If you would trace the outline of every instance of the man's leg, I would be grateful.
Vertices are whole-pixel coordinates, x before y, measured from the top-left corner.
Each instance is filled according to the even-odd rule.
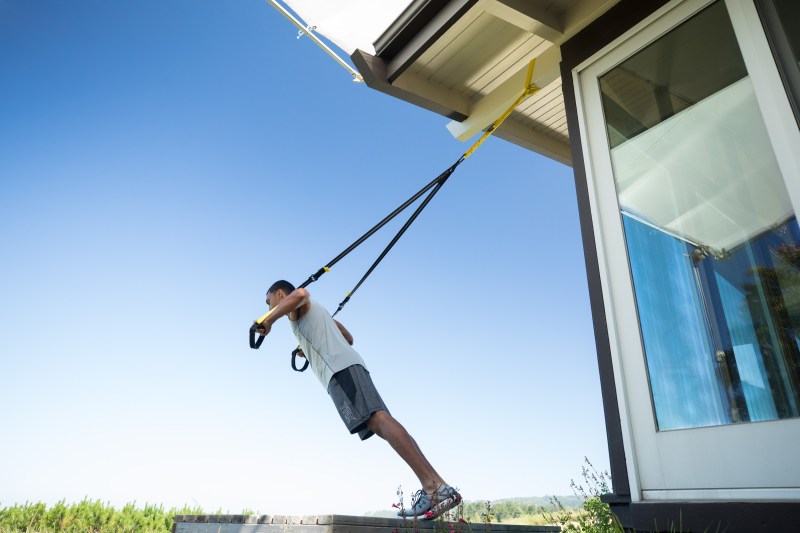
[[[418,478],[426,493],[432,493],[440,486],[445,483],[422,453],[416,442],[402,425],[386,411],[376,411],[368,421],[368,428],[389,443],[392,447],[409,466]]]
[[[414,471],[424,489],[416,494],[410,509],[402,509],[398,512],[399,516],[406,517],[419,516],[428,519],[434,519],[456,506],[461,500],[460,494],[452,487],[446,484],[423,455],[416,442],[399,422],[392,417],[387,411],[381,410],[373,413],[368,421],[368,428],[373,432],[386,440]]]

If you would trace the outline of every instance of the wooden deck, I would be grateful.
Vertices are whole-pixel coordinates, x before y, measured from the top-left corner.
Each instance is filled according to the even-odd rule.
[[[556,533],[560,531],[559,526],[532,526],[476,523],[475,524],[455,523],[434,521],[419,521],[385,518],[338,515],[303,516],[259,515],[177,515],[174,520],[173,533],[359,533],[376,533],[380,532],[413,533],[419,532],[444,533],[454,532],[461,533]]]

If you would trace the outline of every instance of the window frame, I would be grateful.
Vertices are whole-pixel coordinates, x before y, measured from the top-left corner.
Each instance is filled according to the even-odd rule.
[[[800,479],[786,478],[785,467],[782,478],[779,464],[769,464],[760,477],[773,475],[785,481],[781,486],[770,486],[768,482],[750,481],[759,477],[758,464],[735,471],[729,468],[725,450],[704,452],[707,463],[703,465],[719,488],[705,482],[693,485],[690,478],[694,472],[690,466],[675,474],[665,465],[686,464],[684,454],[699,442],[713,443],[722,434],[744,446],[758,446],[763,428],[775,438],[790,439],[800,431],[800,420],[795,419],[657,432],[633,286],[616,190],[614,186],[610,152],[603,119],[598,78],[710,4],[714,0],[676,0],[661,8],[572,70],[587,184],[609,340],[632,501],[690,498],[721,499],[741,499],[800,498]],[[800,131],[775,63],[763,59],[772,57],[753,0],[724,0],[768,131],[794,211],[800,214],[800,157],[795,152],[800,143]]]

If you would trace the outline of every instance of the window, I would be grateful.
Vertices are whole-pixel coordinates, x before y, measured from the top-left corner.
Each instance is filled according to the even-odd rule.
[[[724,3],[718,1],[601,76],[599,82],[616,189],[623,222],[654,409],[659,431],[800,416],[800,231]]]

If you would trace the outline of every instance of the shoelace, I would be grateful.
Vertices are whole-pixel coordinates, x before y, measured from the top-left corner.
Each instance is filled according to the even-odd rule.
[[[421,489],[414,493],[412,497],[412,504],[411,508],[414,509],[414,508],[422,497],[426,494],[423,489]]]

